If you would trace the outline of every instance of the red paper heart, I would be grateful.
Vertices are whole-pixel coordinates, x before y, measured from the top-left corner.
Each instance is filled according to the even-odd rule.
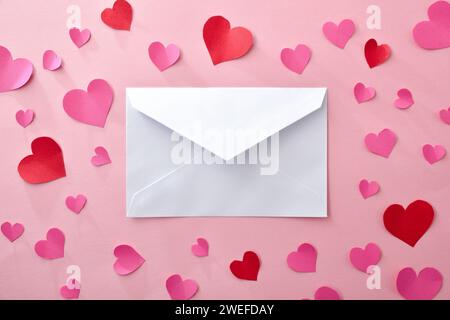
[[[32,155],[27,156],[21,160],[18,166],[18,171],[21,177],[27,182],[33,184],[43,183],[52,181],[66,176],[66,174],[62,152],[62,151],[58,144],[52,139],[48,137],[40,137],[33,140],[31,145]]]
[[[378,45],[376,40],[375,39],[371,39],[366,42],[365,47],[365,54],[366,60],[370,68],[373,68],[387,61],[391,54],[391,51],[390,47],[386,44]]]
[[[127,1],[123,0],[117,0],[114,4],[112,9],[107,7],[101,14],[101,18],[104,23],[110,27],[114,29],[121,30],[130,30],[132,19],[132,7]]]
[[[235,260],[230,264],[230,269],[233,274],[239,279],[256,281],[258,274],[260,266],[260,262],[258,257],[255,252],[250,251],[245,252],[243,257],[243,261]]]
[[[247,53],[253,45],[252,34],[248,29],[241,27],[230,28],[230,24],[228,20],[221,16],[213,16],[206,21],[203,30],[203,37],[208,50],[214,65],[241,57]]]
[[[383,218],[386,229],[393,235],[413,247],[429,228],[434,218],[434,211],[431,205],[425,201],[421,200],[416,200],[407,206],[406,211],[400,204],[394,204],[390,206],[385,210]]]

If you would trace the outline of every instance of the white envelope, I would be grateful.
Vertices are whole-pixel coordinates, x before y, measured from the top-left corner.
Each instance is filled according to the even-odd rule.
[[[291,217],[327,217],[327,109],[326,88],[185,88],[126,88],[126,189],[128,217],[232,216]]]

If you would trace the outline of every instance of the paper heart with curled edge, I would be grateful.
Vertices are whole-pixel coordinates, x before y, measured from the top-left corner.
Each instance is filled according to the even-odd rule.
[[[355,32],[355,26],[352,20],[348,19],[344,19],[346,20],[341,21],[339,25],[337,25],[333,22],[327,22],[323,25],[322,30],[326,38],[332,43],[339,48],[344,49],[347,43]]]
[[[251,48],[253,44],[253,40],[251,32],[247,29],[242,27],[238,27],[230,28],[230,22],[222,16],[213,16],[206,21],[203,28],[203,38],[214,65],[227,61],[239,58],[245,55]]]
[[[165,70],[171,66],[176,63],[180,56],[180,50],[175,44],[169,44],[166,48],[162,43],[158,42],[154,42],[150,44],[148,49],[148,53],[151,60],[154,64],[161,72]]]
[[[433,164],[441,160],[445,157],[446,153],[446,149],[443,146],[439,145],[434,146],[429,144],[425,144],[422,149],[424,157],[429,164]]]
[[[260,261],[256,253],[251,251],[244,252],[243,261],[235,260],[230,264],[230,270],[237,278],[245,280],[256,281],[257,279],[260,266]]]
[[[81,30],[77,28],[71,28],[69,31],[69,35],[73,43],[79,48],[80,48],[84,45],[90,40],[91,34],[90,30],[88,29]]]
[[[329,287],[323,286],[316,290],[314,297],[315,300],[341,300],[341,298],[337,291]]]
[[[368,150],[373,153],[381,156],[387,158],[389,157],[396,143],[397,139],[396,135],[392,131],[388,129],[383,129],[378,135],[373,133],[366,135],[365,139],[365,143]]]
[[[105,125],[107,117],[113,101],[113,92],[111,87],[105,80],[99,79],[95,79],[90,82],[86,91],[79,89],[72,90],[66,93],[63,99],[63,107],[67,114],[74,119],[83,123],[103,128]]]
[[[0,93],[15,90],[20,88],[26,84],[30,79],[32,75],[33,71],[33,66],[31,62],[26,59],[20,58],[13,60],[11,54],[7,48],[0,46]]]
[[[421,48],[430,50],[437,49],[442,49],[450,47],[450,4],[446,1],[438,1],[429,6],[428,13],[429,21],[423,21],[418,23],[413,30],[413,36],[415,41]]]
[[[63,298],[68,299],[78,299],[80,294],[80,286],[79,282],[74,279],[71,279],[71,284],[70,286],[67,284],[61,287],[60,289],[60,293]]]
[[[355,98],[359,104],[372,100],[376,95],[376,93],[375,89],[371,87],[366,87],[362,82],[361,84],[360,82],[355,85],[354,90],[354,94]]]
[[[114,250],[114,254],[117,259],[113,266],[116,273],[120,275],[127,275],[132,273],[141,267],[145,261],[145,259],[132,247],[128,245],[124,244],[122,245],[118,245]]]
[[[443,278],[441,274],[437,269],[430,267],[422,269],[417,276],[413,268],[407,267],[400,271],[397,277],[396,283],[398,292],[407,300],[431,300],[438,294],[442,287],[443,282]]]
[[[10,222],[6,222],[1,225],[1,230],[4,235],[10,242],[14,242],[16,240],[23,234],[24,230],[24,226],[20,223],[15,223],[13,226]]]
[[[447,124],[450,125],[450,108],[446,108],[448,109],[444,109],[440,110],[439,115],[442,121]]]
[[[191,250],[194,255],[198,257],[203,257],[208,256],[209,250],[209,245],[207,240],[203,238],[198,238],[196,243],[191,246]]]
[[[19,175],[27,182],[33,184],[46,183],[66,176],[66,174],[62,152],[62,151],[58,144],[52,139],[48,137],[41,137],[34,139],[31,145],[32,154],[22,159],[18,166]]]
[[[111,159],[110,158],[107,150],[103,147],[100,146],[95,148],[95,154],[91,159],[91,163],[95,166],[101,166],[106,165],[111,163]]]
[[[28,110],[19,110],[16,114],[16,122],[24,128],[31,124],[33,122],[34,118],[34,114],[33,110]]]
[[[304,70],[308,64],[311,58],[312,52],[306,45],[298,44],[295,49],[285,48],[281,51],[280,58],[283,64],[290,70],[298,74],[302,74]]]
[[[86,196],[80,194],[75,197],[71,196],[68,196],[65,201],[67,208],[73,212],[77,214],[79,214],[84,207],[85,207],[87,200]]]
[[[360,181],[359,188],[360,192],[364,199],[367,199],[372,196],[378,193],[380,188],[379,184],[375,181],[369,181],[365,179],[364,179]]]
[[[55,259],[64,257],[64,253],[65,237],[62,231],[57,228],[52,228],[47,231],[46,240],[42,240],[38,241],[35,245],[35,251],[37,255],[45,259]]]
[[[287,263],[290,268],[294,271],[299,272],[315,272],[316,270],[317,251],[311,244],[305,243],[300,245],[296,251],[290,253],[287,258]]]
[[[368,64],[370,68],[373,68],[382,64],[388,60],[391,54],[391,50],[389,46],[386,44],[378,45],[376,40],[375,39],[371,39],[366,42],[364,52],[365,50],[365,57]]]
[[[62,59],[52,50],[46,50],[43,55],[43,68],[51,71],[54,71],[60,68],[62,63]]]
[[[112,28],[118,30],[130,30],[132,19],[132,7],[127,1],[123,0],[116,0],[113,5],[113,8],[107,8],[102,11],[101,16],[102,21],[107,25]]]
[[[196,294],[198,290],[198,285],[195,281],[190,279],[183,280],[179,274],[175,274],[171,276],[166,280],[166,288],[172,300],[188,300],[192,298]]]
[[[363,248],[356,247],[351,249],[349,256],[350,261],[355,268],[367,274],[368,267],[375,265],[377,265],[381,258],[381,251],[379,247],[374,243],[368,243],[363,250]]]
[[[399,109],[407,109],[411,107],[414,103],[413,97],[411,92],[408,89],[405,88],[401,89],[397,92],[398,97],[394,102],[395,107]]]

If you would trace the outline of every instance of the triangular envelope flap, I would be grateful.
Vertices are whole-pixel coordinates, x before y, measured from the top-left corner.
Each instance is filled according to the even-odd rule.
[[[321,107],[326,93],[326,88],[271,88],[267,87],[253,88],[225,88],[212,87],[208,88],[127,88],[126,94],[128,100],[132,107],[225,160],[229,160],[302,118],[313,112]]]

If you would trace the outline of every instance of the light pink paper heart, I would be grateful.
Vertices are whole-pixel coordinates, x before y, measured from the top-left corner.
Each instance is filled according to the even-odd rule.
[[[37,255],[45,259],[55,259],[64,257],[64,251],[65,237],[62,231],[57,228],[52,228],[47,231],[46,240],[42,240],[38,241],[35,245],[35,251]]]
[[[359,184],[359,188],[360,192],[364,199],[366,199],[378,193],[380,188],[379,184],[375,181],[373,181],[369,182],[368,180],[364,179],[362,180],[361,180]]]
[[[79,282],[74,279],[71,279],[71,284],[69,287],[67,284],[60,288],[60,294],[63,298],[68,299],[78,299],[81,289],[80,291],[80,286]]]
[[[158,42],[154,42],[150,44],[148,49],[148,53],[151,60],[157,68],[161,71],[165,70],[177,62],[180,56],[180,50],[175,44],[169,44],[166,48],[162,43]]]
[[[408,267],[401,270],[398,275],[396,283],[398,292],[407,300],[431,300],[438,294],[442,287],[443,282],[443,278],[441,274],[437,269],[430,267],[422,269],[417,276],[412,268]]]
[[[69,34],[72,41],[78,48],[80,48],[84,45],[90,40],[91,34],[90,30],[88,29],[81,30],[77,28],[72,28],[69,30]]]
[[[311,244],[305,243],[300,245],[296,251],[290,253],[287,258],[287,263],[290,268],[294,271],[299,272],[316,272],[317,251]]]
[[[11,54],[7,48],[0,46],[0,92],[5,92],[21,88],[23,86],[29,81],[32,75],[33,71],[33,67],[31,62],[26,59],[20,58],[13,60]]]
[[[13,226],[10,222],[6,222],[1,225],[1,230],[4,235],[10,242],[14,242],[16,240],[23,234],[24,230],[24,226],[20,223],[15,223]]]
[[[323,286],[325,287],[321,287],[315,292],[314,299],[317,300],[341,300],[341,298],[337,291],[329,287]]]
[[[414,101],[411,93],[408,89],[404,88],[402,89],[400,89],[397,93],[398,97],[394,102],[395,107],[399,109],[407,109],[411,107],[414,103]]]
[[[208,256],[209,252],[209,245],[206,239],[202,238],[198,238],[196,243],[191,246],[191,250],[194,255],[198,257],[203,257]]]
[[[355,32],[355,26],[352,20],[346,19],[340,22],[339,26],[332,22],[327,22],[323,25],[322,30],[325,36],[328,40],[339,48],[344,49],[347,43]]]
[[[19,110],[16,114],[16,120],[18,124],[25,128],[33,122],[34,118],[34,114],[33,110],[28,110],[30,109],[26,110]]]
[[[101,166],[106,165],[111,163],[111,161],[109,155],[107,151],[104,147],[100,146],[95,148],[95,154],[91,159],[91,163],[95,166]]]
[[[128,245],[124,244],[117,246],[114,250],[114,254],[117,258],[113,266],[116,273],[120,275],[127,275],[132,273],[141,267],[145,261],[145,260],[135,249]]]
[[[431,50],[436,49],[441,49],[450,47],[450,4],[446,1],[438,1],[429,6],[428,13],[429,21],[423,21],[418,23],[413,30],[413,36],[417,44],[422,48]]]
[[[62,63],[62,61],[60,57],[52,50],[46,50],[43,55],[43,68],[52,71],[54,71],[60,68]]]
[[[180,275],[176,274],[169,277],[166,281],[166,287],[169,294],[172,300],[188,300],[194,296],[198,290],[198,284],[193,280],[188,279],[183,281]]]
[[[439,114],[442,121],[447,124],[450,125],[450,108],[446,108],[448,109],[442,109]]]
[[[354,88],[354,94],[355,98],[359,104],[372,100],[376,95],[376,93],[375,89],[371,87],[367,87],[362,83],[357,83]]]
[[[113,93],[112,89],[106,81],[101,79],[95,79],[90,82],[87,89],[87,92],[83,90],[77,89],[72,90],[66,93],[63,99],[63,107],[67,114],[74,119],[83,123],[103,128],[105,125],[107,117],[113,101]]]
[[[349,255],[350,260],[353,266],[357,269],[365,273],[366,273],[369,266],[377,265],[381,258],[381,251],[379,247],[374,243],[368,243],[364,249],[357,247],[352,248]]]
[[[83,208],[84,208],[87,201],[87,200],[86,196],[80,194],[75,197],[71,196],[68,196],[65,201],[67,208],[73,212],[77,214],[79,214]]]
[[[373,133],[366,135],[365,139],[365,143],[368,150],[373,153],[381,156],[387,158],[389,157],[396,143],[397,139],[396,135],[392,131],[388,129],[384,129],[377,135]]]
[[[290,70],[298,74],[302,74],[304,70],[309,62],[312,54],[310,49],[306,45],[300,44],[294,50],[290,48],[284,48],[281,52],[281,60],[284,65]]]
[[[446,149],[443,146],[439,145],[433,146],[429,144],[425,144],[422,149],[424,157],[429,164],[433,164],[441,160],[445,157],[446,153]]]

